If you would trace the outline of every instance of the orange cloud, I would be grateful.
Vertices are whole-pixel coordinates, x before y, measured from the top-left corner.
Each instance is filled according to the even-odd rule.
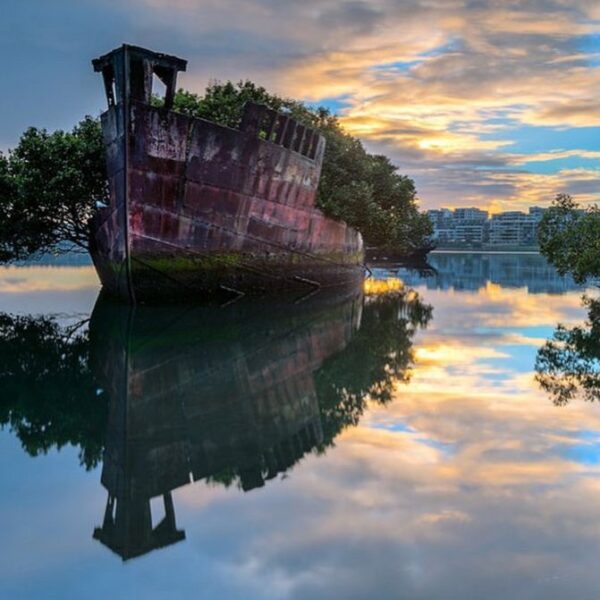
[[[597,3],[581,0],[566,3],[541,0],[532,3],[483,1],[478,3],[417,1],[403,4],[392,0],[279,2],[257,0],[220,3],[210,0],[136,0],[147,8],[140,19],[164,27],[164,13],[168,10],[170,26],[177,30],[179,39],[187,39],[191,53],[198,42],[219,32],[222,45],[212,40],[210,60],[190,56],[190,71],[184,82],[199,89],[210,77],[252,78],[282,94],[317,102],[333,98],[343,98],[342,123],[354,134],[360,136],[371,149],[388,153],[404,172],[415,178],[424,205],[482,206],[496,211],[549,202],[558,192],[569,191],[585,202],[600,200],[598,169],[591,167],[577,173],[557,169],[551,174],[527,171],[528,164],[537,160],[552,161],[561,158],[600,161],[597,150],[564,148],[564,136],[528,156],[511,148],[517,130],[525,125],[563,130],[600,126],[600,67],[591,40],[600,30]]]

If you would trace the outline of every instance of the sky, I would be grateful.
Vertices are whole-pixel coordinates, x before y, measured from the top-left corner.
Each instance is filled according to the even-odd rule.
[[[600,2],[593,0],[193,0],[2,0],[0,7],[0,47],[4,56],[0,102],[0,151],[13,147],[25,127],[69,128],[85,114],[98,114],[105,106],[100,78],[92,72],[89,60],[125,42],[181,56],[190,62],[180,84],[200,94],[210,80],[249,79],[283,95],[330,107],[350,132],[360,137],[370,151],[388,154],[401,171],[414,179],[423,208],[477,206],[491,210],[526,210],[529,205],[547,206],[557,193],[568,192],[584,204],[600,200]]]

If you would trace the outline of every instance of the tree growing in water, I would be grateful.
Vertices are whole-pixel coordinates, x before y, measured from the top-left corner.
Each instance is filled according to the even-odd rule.
[[[577,396],[589,401],[600,400],[600,300],[585,295],[582,300],[588,311],[588,318],[583,325],[570,328],[559,324],[552,337],[538,351],[535,368],[537,381],[544,390],[550,394],[555,404],[564,405]],[[561,274],[570,273],[579,284],[596,284],[600,275],[600,211],[596,205],[584,210],[568,195],[559,194],[542,220],[539,235],[541,251]]]
[[[99,121],[87,116],[70,132],[57,131],[53,133],[33,128],[28,129],[22,136],[17,147],[6,156],[0,155],[0,261],[5,261],[24,259],[35,253],[71,249],[75,247],[87,250],[89,233],[88,222],[94,212],[97,200],[106,198],[108,194],[103,142]]]
[[[281,98],[247,80],[236,84],[230,82],[210,84],[203,97],[180,89],[176,94],[174,110],[198,118],[204,118],[229,127],[239,127],[245,102],[253,101],[290,114],[300,122],[318,129],[326,138],[327,144],[317,201],[317,205],[330,217],[343,220],[360,231],[368,244],[387,247],[399,252],[408,252],[424,243],[431,232],[431,224],[427,216],[418,210],[415,186],[411,179],[400,174],[387,157],[369,154],[359,140],[345,132],[337,117],[324,108],[313,108],[295,100]],[[76,247],[87,249],[89,232],[88,223],[99,199],[105,201],[108,195],[101,127],[98,119],[87,117],[70,132],[27,129],[15,149],[6,156],[0,155],[0,261],[20,260],[36,253],[55,252]]]
[[[359,139],[347,133],[336,116],[324,107],[314,108],[296,100],[282,98],[249,81],[237,83],[214,83],[207,88],[204,97],[180,90],[175,97],[174,110],[194,117],[207,119],[232,128],[239,128],[245,103],[250,101],[265,105],[275,110],[287,113],[301,123],[322,132],[327,142],[316,205],[332,218],[343,220],[360,231],[368,245],[391,248],[399,252],[408,252],[424,244],[433,229],[427,214],[419,212],[415,184],[409,177],[399,174],[397,169],[386,156],[368,153]]]
[[[557,269],[562,274],[570,273],[578,283],[585,283],[590,280],[600,278],[600,208],[594,205],[585,210],[567,194],[559,194],[552,205],[545,214],[540,224],[539,235],[540,250]]]

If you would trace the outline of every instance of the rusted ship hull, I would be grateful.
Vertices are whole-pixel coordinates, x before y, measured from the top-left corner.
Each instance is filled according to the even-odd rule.
[[[103,72],[109,98],[109,109],[102,117],[110,190],[110,206],[99,211],[93,221],[90,250],[101,280],[108,293],[136,302],[163,299],[199,298],[220,293],[246,294],[288,290],[308,292],[314,288],[345,284],[363,277],[363,252],[361,235],[344,224],[325,217],[314,205],[325,145],[323,137],[287,117],[256,105],[248,105],[239,131],[169,111],[169,88],[166,108],[151,107],[147,73],[171,73],[165,79],[174,86],[175,59],[126,46],[99,60],[95,67]]]

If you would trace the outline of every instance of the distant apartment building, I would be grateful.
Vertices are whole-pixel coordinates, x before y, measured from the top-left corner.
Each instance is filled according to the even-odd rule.
[[[463,208],[452,210],[443,208],[438,210],[432,210],[428,212],[434,226],[434,234],[439,243],[458,244],[483,244],[485,237],[486,224],[488,220],[488,212],[475,208]]]
[[[515,211],[494,214],[490,220],[489,231],[489,239],[490,245],[497,246],[533,246],[537,244],[537,230],[542,216],[538,213],[526,213]]]
[[[545,209],[538,207],[529,208],[529,213],[514,211],[495,214],[490,217],[487,211],[473,207],[469,208],[458,208],[453,210],[445,208],[427,211],[433,224],[434,230],[434,236],[439,246],[462,247],[506,247],[525,246],[529,247],[537,245],[537,231]]]
[[[454,243],[454,229],[452,223],[453,215],[453,211],[445,208],[434,210],[429,210],[427,213],[433,225],[434,232],[434,236],[439,243]]]
[[[475,208],[459,208],[454,211],[455,236],[456,242],[460,244],[473,245],[479,245],[485,242],[487,224],[489,216],[488,212]]]

